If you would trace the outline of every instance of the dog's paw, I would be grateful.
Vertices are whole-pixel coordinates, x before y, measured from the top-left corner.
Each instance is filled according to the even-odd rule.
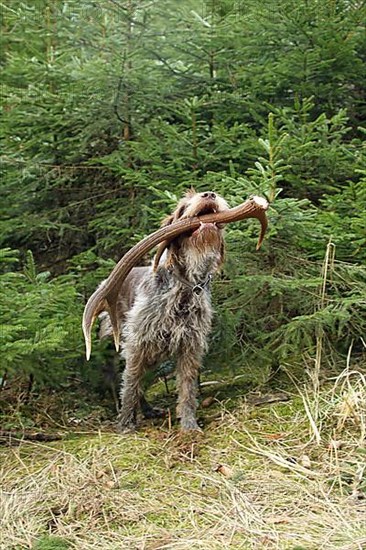
[[[137,426],[136,423],[132,422],[124,423],[118,422],[116,426],[116,429],[119,434],[126,434],[133,433],[137,430]]]
[[[199,426],[196,420],[194,419],[181,419],[181,431],[184,432],[194,432],[203,433],[203,431]]]

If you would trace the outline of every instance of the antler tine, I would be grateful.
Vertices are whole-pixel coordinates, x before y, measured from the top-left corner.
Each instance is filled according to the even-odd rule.
[[[153,269],[154,273],[157,269],[159,265],[160,260],[164,252],[169,245],[171,241],[169,240],[165,240],[160,243],[158,247],[154,258],[153,267]]]
[[[84,335],[86,347],[86,357],[88,361],[90,359],[91,351],[91,330],[94,322],[98,314],[102,312],[106,307],[104,297],[102,294],[102,287],[99,287],[92,295],[89,299],[84,309],[83,316],[82,327]]]
[[[268,207],[268,202],[260,197],[253,197],[237,207],[217,213],[191,218],[186,218],[164,227],[146,237],[125,254],[112,271],[108,278],[93,294],[89,299],[84,310],[82,326],[86,345],[86,357],[88,361],[91,353],[91,329],[98,314],[105,310],[109,313],[112,326],[115,345],[118,352],[120,335],[120,320],[118,315],[117,300],[121,286],[127,275],[142,257],[157,244],[161,243],[155,259],[155,268],[163,252],[170,241],[180,234],[198,228],[201,222],[206,223],[226,223],[252,217],[258,218],[261,224],[261,232],[257,246],[257,250],[262,243],[267,226],[266,211]]]
[[[104,290],[103,285],[97,289],[89,299],[84,310],[82,327],[85,339],[86,349],[86,357],[89,361],[91,353],[91,330],[97,316],[103,311],[108,311],[112,326],[114,340],[116,351],[118,351],[120,338],[119,329],[119,320],[117,312],[116,294],[111,292],[106,296]]]
[[[266,211],[269,205],[266,199],[257,196],[253,196],[252,199],[256,204],[262,207],[261,209],[258,209],[256,217],[260,221],[261,225],[261,230],[259,238],[256,246],[256,250],[259,250],[262,244],[268,225],[268,221],[266,215]]]

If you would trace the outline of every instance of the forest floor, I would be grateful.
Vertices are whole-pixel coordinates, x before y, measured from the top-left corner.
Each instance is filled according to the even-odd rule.
[[[362,370],[346,370],[337,378],[324,383],[321,390],[300,388],[295,382],[279,393],[269,384],[248,392],[237,377],[231,380],[204,380],[199,416],[204,422],[204,432],[200,434],[181,434],[169,417],[154,423],[143,421],[137,433],[122,436],[115,433],[112,422],[96,420],[101,409],[83,420],[69,413],[59,415],[57,422],[41,403],[37,405],[39,418],[48,417],[50,440],[38,441],[40,433],[23,427],[22,435],[15,431],[1,433],[0,464],[0,484],[1,549],[63,550],[68,548],[85,550],[232,549],[334,549],[353,550],[366,548],[366,482],[365,478],[366,386]],[[154,386],[152,401],[173,403],[173,394],[166,397],[163,382]]]

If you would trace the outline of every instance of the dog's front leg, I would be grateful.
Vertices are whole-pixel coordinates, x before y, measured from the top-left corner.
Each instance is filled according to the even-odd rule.
[[[201,431],[197,423],[196,417],[197,401],[196,397],[197,393],[198,377],[201,360],[201,355],[196,352],[188,352],[186,351],[178,355],[177,362],[177,380],[178,396],[177,415],[180,419],[182,430],[197,430]]]

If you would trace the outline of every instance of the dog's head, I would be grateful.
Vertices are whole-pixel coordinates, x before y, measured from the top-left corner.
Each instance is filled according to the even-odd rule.
[[[224,249],[223,228],[220,224],[212,223],[202,223],[198,229],[180,235],[169,244],[165,262],[166,266],[177,265],[189,272],[196,273],[208,271],[215,271],[223,261],[224,257]],[[171,215],[164,220],[162,225],[165,226],[182,219],[223,211],[229,208],[225,200],[214,192],[210,191],[198,193],[191,189],[178,203],[176,208]]]

